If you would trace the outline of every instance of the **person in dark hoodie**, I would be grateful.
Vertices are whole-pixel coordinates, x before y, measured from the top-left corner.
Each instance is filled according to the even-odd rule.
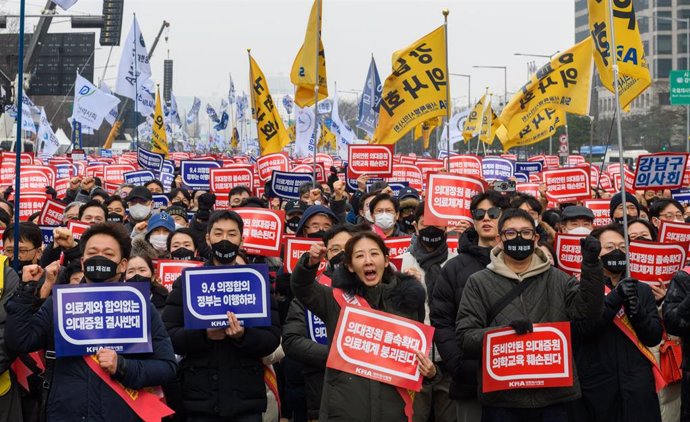
[[[481,419],[481,406],[478,402],[476,373],[479,363],[473,359],[461,359],[455,332],[456,316],[467,280],[473,274],[484,269],[490,262],[490,251],[498,243],[498,220],[502,211],[508,205],[505,197],[494,191],[477,194],[471,201],[470,208],[474,221],[474,227],[466,230],[460,238],[459,255],[445,264],[432,292],[430,315],[431,324],[436,328],[434,342],[443,361],[443,367],[450,372],[452,379],[449,396],[457,401],[458,422],[473,422]]]
[[[614,223],[621,224],[623,223],[622,192],[619,192],[611,197],[610,204],[610,216]],[[634,218],[638,218],[640,213],[640,204],[634,194],[626,191],[626,207],[628,219]]]
[[[342,307],[334,294],[334,288],[342,289],[347,297],[356,296],[360,301],[366,301],[373,309],[420,321],[424,321],[425,290],[420,282],[413,276],[393,272],[389,265],[388,248],[379,236],[369,231],[361,231],[346,242],[342,265],[333,272],[332,287],[319,284],[316,280],[318,266],[327,255],[327,248],[321,243],[312,245],[310,251],[301,257],[291,277],[291,286],[296,298],[325,323],[328,337],[333,338]],[[391,385],[326,367],[319,421],[399,422],[407,420],[404,401],[397,389]],[[417,353],[420,373],[426,377],[433,378],[436,374],[436,368],[428,357],[421,353]]]
[[[287,358],[302,364],[301,372],[304,379],[304,386],[308,420],[318,420],[324,376],[328,354],[327,339],[319,336],[314,329],[318,323],[312,313],[305,310],[304,306],[295,298],[290,305],[285,323],[283,327],[283,348]],[[342,263],[346,242],[359,231],[350,225],[338,225],[327,231],[324,237],[324,243],[327,249],[326,259],[327,263],[323,274],[317,278],[320,284],[329,285],[333,273]]]

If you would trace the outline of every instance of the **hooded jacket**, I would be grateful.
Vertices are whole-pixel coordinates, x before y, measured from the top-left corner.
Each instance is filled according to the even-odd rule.
[[[444,265],[442,269],[441,276],[436,282],[433,291],[429,292],[431,296],[430,305],[430,321],[435,328],[434,341],[437,349],[443,361],[443,366],[452,376],[450,391],[451,398],[475,398],[477,387],[476,375],[479,365],[478,360],[461,358],[456,336],[455,327],[458,308],[468,279],[471,275],[484,269],[490,262],[490,247],[482,247],[478,245],[479,236],[475,229],[471,228],[463,233],[460,239],[459,254]]]
[[[569,321],[579,319],[597,319],[601,317],[603,308],[604,290],[601,262],[591,263],[583,262],[580,281],[551,266],[545,254],[539,249],[535,249],[529,268],[522,274],[516,274],[505,264],[502,250],[498,246],[491,251],[491,262],[485,269],[470,276],[465,287],[456,319],[456,334],[461,357],[481,359],[483,337],[492,328],[505,327],[514,320],[528,320],[534,323]],[[580,396],[580,387],[575,368],[573,374],[574,385],[570,387],[521,389],[482,393],[481,372],[477,372],[479,401],[487,406],[514,408],[540,408],[563,402],[575,400]],[[492,321],[487,321],[490,308],[509,292],[515,285],[535,277],[524,292],[504,307]]]
[[[326,368],[319,421],[375,422],[399,422],[405,420],[403,400],[393,386],[333,369]],[[383,281],[376,286],[368,287],[363,284],[356,275],[343,266],[335,270],[332,280],[332,286],[364,297],[373,309],[379,310],[418,321],[424,321],[424,309],[425,295],[423,286],[415,277],[393,272],[389,269],[385,271]],[[317,267],[312,268],[307,265],[309,257],[307,253],[301,258],[292,274],[291,284],[295,297],[326,324],[330,347],[340,313],[340,306],[334,297],[331,287],[320,285],[315,279]]]

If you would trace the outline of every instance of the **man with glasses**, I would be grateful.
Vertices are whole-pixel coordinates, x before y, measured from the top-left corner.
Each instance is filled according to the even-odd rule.
[[[674,222],[681,223],[685,223],[684,214],[684,208],[677,200],[671,199],[659,199],[653,203],[649,210],[649,218],[653,225],[658,229],[660,229],[662,221]]]
[[[499,240],[490,253],[491,262],[485,269],[470,276],[465,287],[456,320],[456,333],[462,359],[480,359],[482,355],[482,345],[485,334],[491,329],[502,327],[512,327],[519,336],[533,331],[533,323],[540,323],[600,318],[602,314],[604,293],[601,265],[599,255],[601,247],[599,241],[590,236],[581,240],[582,261],[582,275],[580,281],[553,267],[542,250],[537,247],[539,237],[534,220],[525,210],[511,208],[503,212],[498,223]],[[477,389],[483,409],[482,422],[517,420],[564,422],[568,421],[566,402],[576,400],[581,394],[576,370],[572,370],[574,383],[571,387],[517,389],[483,393],[481,385]],[[523,291],[512,290],[521,284]]]
[[[338,223],[338,219],[331,209],[322,205],[311,205],[304,213],[296,229],[296,233],[297,237],[308,237],[322,239],[324,238],[325,233]]]
[[[443,361],[443,369],[451,375],[450,397],[455,400],[459,422],[477,421],[481,419],[481,407],[477,400],[477,388],[476,375],[479,363],[476,359],[465,359],[461,358],[455,332],[456,316],[466,282],[471,275],[484,269],[490,262],[489,253],[498,241],[498,219],[503,208],[507,208],[507,199],[493,190],[475,196],[470,203],[470,210],[473,216],[473,227],[464,231],[460,238],[458,256],[448,261],[443,267],[439,278],[430,294],[430,323],[436,328],[434,341]]]
[[[623,218],[622,193],[618,192],[611,198],[610,205],[610,213],[611,219],[616,223],[623,224]],[[626,211],[629,219],[639,217],[640,211],[640,205],[634,194],[626,191]]]

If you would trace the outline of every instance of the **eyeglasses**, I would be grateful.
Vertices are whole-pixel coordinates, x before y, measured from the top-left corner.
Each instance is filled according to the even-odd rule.
[[[20,248],[19,250],[19,254],[21,255],[25,255],[32,251],[36,250],[38,248],[24,249]],[[14,253],[14,249],[11,247],[7,247],[9,248],[5,248],[4,250],[7,255],[13,255]]]
[[[530,240],[534,237],[535,231],[534,229],[524,229],[520,230],[508,229],[501,232],[502,237],[506,240],[511,240],[515,239],[519,235],[523,239]]]
[[[332,255],[336,255],[340,253],[340,252],[344,250],[342,247],[338,246],[335,246],[328,248],[328,252]]]
[[[488,213],[489,218],[494,219],[498,219],[501,213],[501,209],[497,207],[492,207],[487,210],[481,209],[477,209],[472,212],[474,220],[483,220]]]
[[[327,231],[331,229],[331,225],[327,224],[321,225],[323,224],[313,223],[307,226],[308,229],[316,232],[317,231],[322,230]]]
[[[675,212],[670,212],[668,213],[659,215],[659,219],[672,220],[684,220],[684,217],[682,213],[678,212],[674,213]]]

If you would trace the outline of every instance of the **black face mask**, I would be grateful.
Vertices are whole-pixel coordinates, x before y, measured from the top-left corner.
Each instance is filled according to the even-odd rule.
[[[205,232],[206,230],[207,225],[207,221],[202,221],[195,219],[191,222],[191,226],[194,230],[202,232]]]
[[[177,201],[170,204],[173,206],[178,206],[186,210],[187,210],[188,206],[188,205],[183,202]]]
[[[624,222],[623,217],[615,217],[611,219],[616,223],[622,225]]]
[[[222,240],[211,245],[212,253],[213,258],[218,262],[223,265],[230,264],[235,261],[239,248],[239,245],[233,243],[227,240]]]
[[[406,233],[414,233],[415,228],[414,226],[414,222],[415,222],[414,218],[410,218],[408,219],[402,219],[401,221],[403,229]]]
[[[318,232],[312,233],[306,235],[307,238],[311,238],[323,240],[324,237],[326,232],[323,230],[319,230]]]
[[[329,260],[329,264],[331,269],[334,269],[341,265],[344,257],[344,251],[341,252],[334,256]]]
[[[110,222],[121,223],[123,222],[123,216],[117,213],[109,213],[107,216],[106,221]]]
[[[176,260],[191,260],[193,259],[195,255],[193,251],[189,249],[185,248],[179,248],[172,252],[171,253],[171,257]]]
[[[19,263],[19,273],[21,273],[24,267],[29,265],[33,265],[34,264],[33,260],[20,260]],[[13,260],[10,260],[10,266],[13,267],[12,262],[13,264]]]
[[[289,218],[286,222],[287,227],[288,227],[293,233],[297,231],[297,228],[301,219],[301,217],[297,216]]]
[[[621,274],[625,272],[626,266],[626,254],[618,249],[616,249],[606,254],[601,256],[601,260],[604,268],[610,272],[614,274]]]
[[[88,281],[95,282],[104,282],[112,279],[118,275],[117,268],[118,264],[115,262],[103,256],[94,256],[84,261],[83,265],[84,271],[84,276]]]
[[[132,277],[126,280],[126,282],[142,282],[151,283],[151,279],[150,277],[146,277],[140,274],[137,274]]]
[[[530,257],[534,251],[534,239],[524,239],[519,236],[514,239],[503,241],[503,251],[505,254],[518,261],[524,260]]]
[[[422,244],[430,248],[435,249],[442,244],[446,242],[447,236],[446,232],[443,230],[433,226],[429,226],[419,231],[418,238]]]

